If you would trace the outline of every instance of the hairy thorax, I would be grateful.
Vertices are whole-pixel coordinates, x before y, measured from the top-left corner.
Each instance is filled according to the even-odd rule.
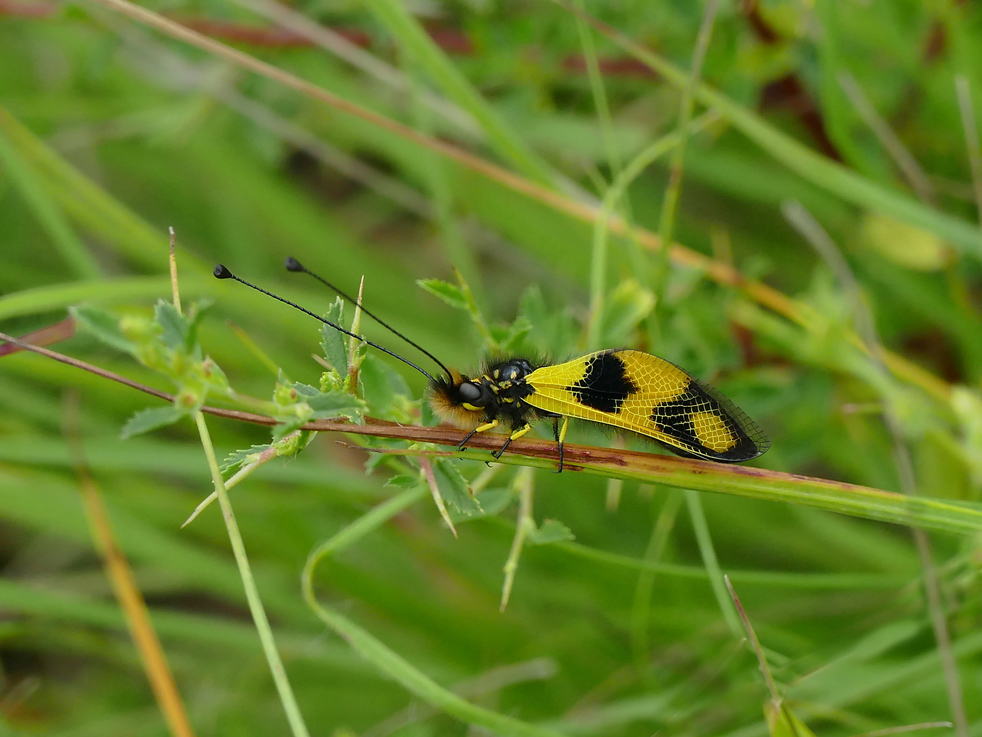
[[[455,373],[452,378],[440,378],[432,383],[429,394],[429,401],[435,413],[443,420],[463,429],[471,430],[496,420],[503,426],[502,430],[520,428],[537,416],[536,411],[523,400],[535,391],[526,382],[526,377],[536,369],[527,359],[510,359],[505,361],[494,362],[484,367],[480,376],[471,378]]]

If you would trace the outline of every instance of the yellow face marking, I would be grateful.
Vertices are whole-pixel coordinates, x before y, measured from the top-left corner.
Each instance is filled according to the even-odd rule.
[[[482,411],[482,408],[473,405],[465,402],[460,405],[465,409],[469,411]]]

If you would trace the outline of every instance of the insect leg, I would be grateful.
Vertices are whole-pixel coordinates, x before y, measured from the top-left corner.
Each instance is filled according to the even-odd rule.
[[[458,450],[462,450],[466,444],[475,434],[493,429],[498,426],[498,420],[495,419],[477,427],[465,436],[458,445]]]
[[[514,431],[513,431],[504,444],[499,450],[492,453],[492,454],[498,460],[512,441],[521,437],[528,433],[531,429],[531,424],[526,424],[525,426]]]
[[[563,423],[561,432],[559,429],[559,419],[557,416],[554,420],[554,436],[558,445],[559,461],[559,465],[556,473],[562,473],[564,462],[564,441],[567,430],[569,418],[567,417],[563,417]]]

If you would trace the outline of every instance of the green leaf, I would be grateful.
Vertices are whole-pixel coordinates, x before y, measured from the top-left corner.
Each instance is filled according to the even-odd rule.
[[[172,350],[186,350],[187,342],[189,335],[189,323],[173,304],[164,300],[159,300],[155,307],[155,318],[162,330],[161,339],[166,346]]]
[[[523,318],[533,325],[545,323],[549,316],[546,303],[539,284],[533,283],[527,287],[520,298],[518,312],[518,317]]]
[[[223,477],[227,479],[232,474],[237,471],[242,467],[258,460],[261,454],[273,446],[270,444],[264,444],[262,445],[253,445],[246,449],[237,450],[227,455],[220,466]]]
[[[569,528],[557,520],[551,519],[547,519],[543,521],[542,525],[529,532],[528,539],[531,544],[540,545],[571,541],[575,540],[575,536]]]
[[[119,318],[111,312],[88,306],[77,306],[70,308],[70,312],[78,324],[103,343],[121,351],[135,355],[138,351],[138,346],[126,337],[121,328]]]
[[[299,395],[299,401],[305,401],[314,412],[310,419],[327,419],[339,417],[347,417],[359,421],[365,409],[365,403],[350,393],[338,391],[326,392],[320,392],[317,388],[296,381],[292,386]]]
[[[540,288],[536,283],[526,289],[520,301],[517,323],[519,319],[526,319],[532,327],[527,340],[540,354],[544,353],[551,357],[563,357],[569,354],[576,341],[578,327],[572,316],[565,310],[554,313],[550,313]]]
[[[313,419],[327,419],[341,417],[346,417],[355,421],[360,421],[365,409],[365,405],[363,401],[346,392],[323,393],[307,401],[314,411]]]
[[[500,344],[503,351],[509,354],[527,352],[526,340],[532,330],[533,326],[531,322],[520,315],[508,328],[506,333],[501,340]]]
[[[348,370],[347,339],[345,335],[338,330],[324,323],[321,328],[321,348],[325,357],[332,367],[341,375],[345,375]],[[343,318],[343,310],[344,304],[339,296],[325,313],[325,318],[336,324],[341,325]]]
[[[384,417],[395,400],[396,392],[391,378],[392,370],[372,354],[366,354],[359,369],[359,377],[362,383],[363,395],[373,415]]]
[[[465,517],[473,517],[482,514],[481,506],[472,493],[466,480],[452,461],[438,458],[434,460],[434,474],[440,494],[451,513],[456,512]]]
[[[300,428],[307,420],[300,418],[295,418],[276,425],[272,429],[271,435],[274,443],[280,442],[285,438]]]
[[[190,352],[196,347],[198,340],[198,332],[203,318],[213,305],[213,301],[209,299],[203,299],[191,305],[188,311],[186,339],[185,346],[186,350]]]
[[[421,481],[419,475],[407,474],[397,474],[388,479],[384,486],[405,489],[410,489],[415,488],[420,485]]]
[[[631,335],[637,325],[649,315],[654,307],[655,301],[654,295],[650,291],[645,289],[635,279],[626,279],[619,284],[609,298],[604,313],[603,335],[606,345],[615,346],[627,345],[631,343]]]
[[[447,304],[454,308],[469,311],[469,305],[465,295],[460,287],[438,279],[417,280],[418,285]]]
[[[452,522],[456,524],[496,515],[508,507],[514,497],[513,491],[505,487],[484,489],[480,494],[478,500],[478,511],[465,514],[455,510],[451,510],[449,515]]]
[[[219,365],[209,357],[203,360],[200,365],[202,379],[209,390],[216,390],[226,392],[229,390],[229,383],[226,375]]]
[[[230,453],[224,460],[220,468],[224,478],[228,478],[241,468],[262,460],[263,453],[267,455],[267,460],[271,457],[288,457],[297,455],[309,443],[316,433],[308,431],[304,431],[297,434],[283,433],[290,436],[286,438],[278,438],[272,443],[256,445]]]
[[[813,732],[797,717],[786,703],[777,704],[767,702],[764,708],[765,717],[771,737],[815,737]]]
[[[886,258],[904,268],[921,271],[937,271],[951,266],[953,259],[953,252],[942,239],[932,232],[877,212],[871,212],[864,217],[860,226],[860,240],[867,246]]]
[[[121,438],[125,439],[172,424],[184,417],[187,413],[175,405],[170,405],[142,410],[133,415],[125,424],[121,432]]]

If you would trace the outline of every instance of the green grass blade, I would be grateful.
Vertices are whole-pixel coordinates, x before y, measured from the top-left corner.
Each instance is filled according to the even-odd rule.
[[[31,289],[0,296],[0,320],[58,309],[65,309],[81,302],[107,304],[151,300],[166,296],[171,288],[168,276],[155,277],[129,277],[107,280],[65,283]],[[203,283],[187,279],[187,293],[191,295],[203,292]]]
[[[78,277],[91,279],[99,278],[100,272],[98,264],[81,241],[70,228],[59,209],[49,196],[34,170],[28,164],[24,155],[0,129],[0,163],[14,184],[18,187],[25,202],[33,211],[39,223],[53,241],[61,256]],[[28,142],[37,146],[36,138]],[[0,108],[0,121],[4,113]]]
[[[549,166],[538,157],[475,89],[459,70],[452,64],[410,13],[407,6],[397,0],[368,0],[368,6],[409,53],[443,89],[448,96],[475,118],[485,133],[492,147],[505,159],[530,178],[544,184],[552,184],[556,178]]]
[[[737,129],[777,160],[806,179],[851,203],[898,219],[934,233],[943,238],[964,253],[982,259],[982,237],[977,226],[924,205],[905,195],[882,186],[816,153],[768,123],[752,112],[703,82],[695,87],[694,96],[703,104],[717,111]],[[635,43],[622,34],[596,21],[591,20],[595,27],[622,49],[649,67],[679,89],[685,87],[688,77],[684,72],[653,52]]]
[[[0,105],[0,136],[5,136],[21,153],[30,157],[27,162],[50,198],[79,225],[137,264],[157,270],[166,270],[167,239],[165,233],[154,228],[47,146]],[[182,258],[182,267],[188,267],[199,262],[192,254],[184,254]]]
[[[631,479],[646,483],[658,483],[678,488],[721,493],[756,499],[794,504],[868,519],[955,534],[972,534],[982,531],[982,508],[923,497],[915,497],[863,486],[745,466],[733,466],[665,457],[655,454],[566,444],[565,456],[568,469],[578,467],[584,472],[609,478]],[[512,444],[511,453],[501,457],[500,462],[554,469],[556,462],[554,445],[545,441],[527,441],[521,445]],[[455,453],[408,450],[400,454],[443,457],[447,456],[485,461],[487,455],[470,450]],[[528,454],[519,458],[519,451]],[[389,435],[384,429],[380,434]]]

